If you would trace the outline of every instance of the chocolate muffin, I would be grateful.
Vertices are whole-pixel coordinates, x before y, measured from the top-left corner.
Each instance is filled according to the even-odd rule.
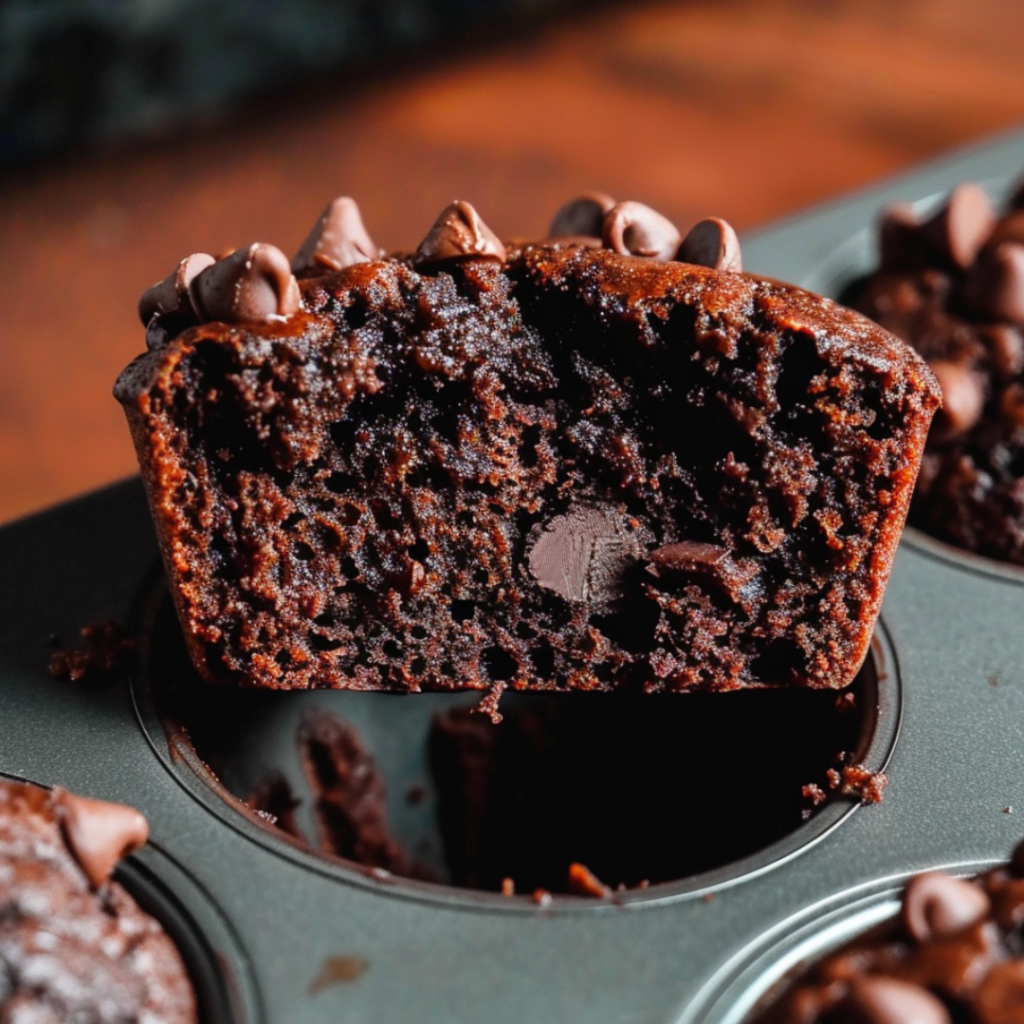
[[[142,298],[149,350],[122,373],[114,392],[126,408],[183,632],[196,666],[205,679],[274,688],[449,689],[727,690],[764,685],[846,686],[864,659],[939,392],[931,372],[904,343],[826,299],[742,273],[735,234],[723,221],[703,221],[685,237],[652,209],[594,194],[560,209],[548,240],[505,248],[466,202],[447,207],[414,255],[381,258],[350,199],[333,203],[291,264],[277,248],[258,244],[219,260],[195,254]]]
[[[903,892],[901,917],[825,958],[792,984],[772,1006],[754,1016],[754,1024],[949,1024],[962,1021],[974,1024],[1013,1024],[1024,1019],[1024,944],[1020,931],[1024,915],[1024,846],[1019,845],[1007,866],[996,868],[973,879],[962,879],[934,870],[914,877]]]
[[[179,953],[157,922],[143,912],[111,874],[120,858],[145,842],[149,830],[144,817],[132,808],[78,797],[58,789],[50,790],[0,779],[0,1018],[42,1024],[73,1021],[83,1024],[196,1024],[195,997]]]
[[[928,360],[942,388],[944,404],[929,436],[918,485],[911,506],[910,523],[957,547],[1024,566],[1024,190],[1018,190],[1000,217],[979,185],[959,185],[932,216],[920,219],[907,204],[886,210],[880,222],[880,265],[878,271],[851,287],[844,300],[911,344]]]

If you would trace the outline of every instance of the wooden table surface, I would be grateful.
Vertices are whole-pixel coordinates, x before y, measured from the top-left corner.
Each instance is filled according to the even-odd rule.
[[[588,187],[650,203],[686,229],[701,216],[722,215],[742,230],[902,169],[941,151],[1024,123],[1024,5],[1017,0],[697,0],[614,6],[550,25],[528,37],[420,61],[413,69],[270,104],[225,128],[135,151],[82,158],[0,183],[0,522],[134,472],[134,458],[121,411],[109,392],[119,370],[144,346],[135,309],[140,292],[192,251],[218,252],[260,239],[294,252],[328,199],[343,193],[357,197],[374,240],[386,248],[413,247],[451,198],[468,198],[501,236],[541,234],[559,203]]]

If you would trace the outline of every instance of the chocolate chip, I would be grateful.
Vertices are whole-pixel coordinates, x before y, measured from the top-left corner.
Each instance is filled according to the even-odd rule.
[[[921,235],[962,270],[970,265],[991,233],[995,223],[995,216],[986,193],[976,183],[968,182],[954,188],[946,203],[932,218],[921,225]]]
[[[149,832],[148,823],[140,812],[129,806],[86,798],[55,788],[53,794],[66,844],[93,886],[98,887],[108,881],[118,862],[125,856],[145,844]]]
[[[979,258],[970,269],[964,288],[964,296],[969,305],[982,316],[994,320],[1024,325],[1024,244],[1013,242],[1004,242],[992,248],[984,250]]]
[[[627,201],[615,205],[605,215],[602,228],[602,236],[605,246],[620,254],[644,257],[663,262],[674,260],[681,240],[678,230],[668,219],[648,206],[637,202]]]
[[[615,206],[615,200],[602,192],[589,192],[571,200],[558,209],[552,220],[549,230],[550,236],[579,236],[600,238],[605,214]]]
[[[969,881],[951,876],[943,872],[935,871],[920,874],[911,879],[905,889],[902,905],[902,917],[904,925],[913,939],[921,943],[948,937],[980,921],[990,912],[990,901],[983,889]]]
[[[578,508],[557,517],[532,532],[529,543],[528,566],[537,583],[571,601],[606,602],[621,595],[623,573],[640,558],[641,550],[637,538],[626,530],[615,513],[610,510],[594,508]]]
[[[1006,324],[996,324],[982,327],[979,332],[983,340],[987,343],[991,356],[993,368],[1000,377],[1012,378],[1024,371],[1024,338],[1019,328]]]
[[[993,966],[979,983],[973,995],[971,1021],[975,1024],[1017,1024],[1024,1019],[1024,962],[1016,959]]]
[[[741,602],[743,589],[758,573],[756,563],[746,560],[737,564],[727,548],[709,543],[690,541],[681,541],[658,548],[650,553],[648,571],[660,579],[674,574],[693,575],[706,579],[721,593],[737,604]]]
[[[466,201],[455,201],[444,209],[419,247],[414,259],[421,264],[474,257],[493,258],[504,261],[506,257],[506,249],[502,243],[480,218],[474,207]]]
[[[1024,425],[1024,384],[1015,382],[1009,384],[1005,389],[1000,399],[1000,414],[1003,422],[1012,433]]]
[[[363,222],[359,208],[354,199],[345,196],[334,199],[325,209],[316,225],[291,261],[291,268],[298,277],[309,277],[331,271],[339,271],[350,266],[379,259],[383,254],[370,238]]]
[[[914,264],[920,259],[924,245],[917,216],[911,203],[902,202],[891,205],[884,210],[878,223],[880,261],[883,269],[892,269],[903,268]]]
[[[1024,244],[1024,209],[1012,211],[997,222],[985,245],[993,247],[1004,241],[1012,241]]]
[[[247,249],[235,251],[199,274],[191,284],[190,294],[201,320],[229,322],[262,321],[291,315],[299,309],[300,293],[286,256],[276,247],[263,243],[255,243]]]
[[[195,253],[182,260],[171,275],[147,289],[143,294],[139,303],[139,315],[144,325],[148,325],[154,316],[172,315],[182,313],[192,317],[194,312],[187,296],[189,287],[193,279],[202,271],[213,265],[215,261],[213,257],[204,253]]]
[[[835,1008],[835,1019],[838,1024],[919,1024],[950,1024],[950,1014],[941,1001],[928,990],[906,981],[879,977],[857,977],[851,981],[846,995]]]
[[[739,239],[730,224],[720,218],[710,218],[701,221],[692,228],[679,247],[676,259],[683,262],[725,271],[740,272],[742,268],[742,263]]]
[[[935,360],[930,366],[938,381],[942,392],[943,406],[936,414],[936,433],[946,437],[960,436],[973,428],[979,422],[984,407],[985,395],[983,383],[980,377],[965,365],[951,361]]]

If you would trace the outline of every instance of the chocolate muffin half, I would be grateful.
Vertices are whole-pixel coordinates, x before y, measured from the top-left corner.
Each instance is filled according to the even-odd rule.
[[[217,262],[196,255],[143,298],[151,350],[123,372],[115,391],[127,411],[181,623],[197,668],[208,680],[278,688],[333,687],[398,690],[482,688],[690,690],[785,684],[838,688],[849,683],[865,656],[939,391],[928,368],[907,346],[860,316],[794,288],[741,274],[735,236],[721,221],[705,221],[685,238],[648,208],[592,195],[559,212],[553,240],[505,249],[466,203],[449,206],[413,257],[380,259],[349,199],[334,203],[291,265],[273,246],[255,246]]]
[[[0,1019],[45,1024],[73,1021],[85,1024],[197,1024],[194,992],[179,953],[157,921],[147,915],[111,876],[120,858],[143,843],[149,831],[144,817],[135,809],[0,779]]]

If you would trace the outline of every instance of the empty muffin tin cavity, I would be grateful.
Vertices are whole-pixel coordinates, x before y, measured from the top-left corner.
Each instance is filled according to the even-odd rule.
[[[758,690],[719,694],[505,694],[500,725],[475,712],[479,693],[397,695],[343,691],[275,692],[211,687],[199,680],[188,658],[169,597],[157,595],[144,637],[141,676],[135,683],[137,707],[154,748],[173,772],[209,809],[252,838],[321,871],[363,883],[387,879],[389,889],[449,899],[490,893],[497,906],[522,906],[539,891],[628,902],[697,892],[753,874],[813,843],[850,814],[858,800],[829,789],[828,774],[840,757],[881,772],[897,735],[900,701],[895,656],[880,627],[864,668],[848,691]],[[577,869],[575,883],[568,879],[571,864],[583,865],[594,878]]]

